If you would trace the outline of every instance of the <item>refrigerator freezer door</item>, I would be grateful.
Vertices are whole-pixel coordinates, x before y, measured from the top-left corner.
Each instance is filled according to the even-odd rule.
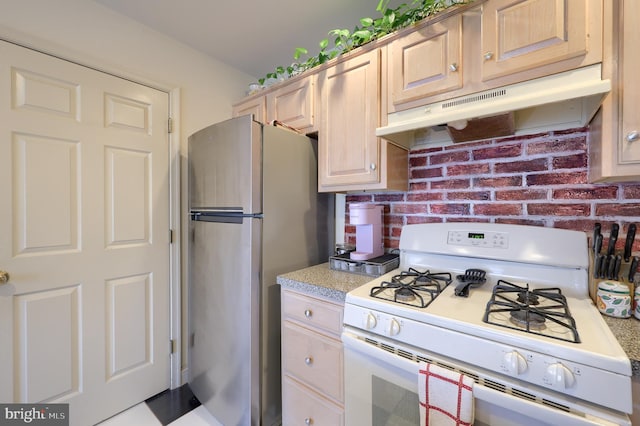
[[[224,425],[253,425],[260,421],[260,357],[259,318],[260,276],[259,272],[261,219],[244,218],[241,224],[221,222],[191,221],[190,274],[190,329],[193,337],[190,349],[190,386],[201,403]]]
[[[262,212],[261,151],[262,138],[261,125],[253,121],[251,115],[234,118],[205,128],[189,136],[189,206],[191,211],[211,209],[240,211],[246,214]]]

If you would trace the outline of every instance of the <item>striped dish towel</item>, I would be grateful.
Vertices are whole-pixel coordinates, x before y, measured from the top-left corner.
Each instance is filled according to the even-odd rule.
[[[419,366],[418,382],[421,426],[469,426],[473,424],[474,418],[473,379],[462,374],[429,363],[421,362]]]

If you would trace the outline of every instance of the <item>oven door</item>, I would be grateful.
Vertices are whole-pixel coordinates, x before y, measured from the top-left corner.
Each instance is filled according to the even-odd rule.
[[[381,341],[376,335],[365,341],[366,336],[345,326],[342,338],[344,346],[345,418],[345,424],[352,426],[418,426],[420,422],[418,395],[418,363],[415,358],[445,364],[457,368],[448,361],[444,361],[425,352],[407,351],[403,347],[400,355],[394,346]],[[603,413],[594,413],[591,407],[585,412],[568,412],[514,396],[506,392],[495,390],[477,382],[474,385],[475,425],[501,426],[506,425],[576,425],[620,425],[631,426],[628,417],[609,412]],[[465,367],[464,372],[476,374]],[[491,383],[499,383],[500,379],[497,379]]]

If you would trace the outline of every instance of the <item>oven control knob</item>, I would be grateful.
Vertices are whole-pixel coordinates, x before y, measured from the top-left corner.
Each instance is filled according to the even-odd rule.
[[[391,318],[388,322],[387,324],[386,333],[388,336],[394,336],[399,334],[400,332],[400,324],[395,318]]]
[[[548,385],[562,389],[567,389],[572,387],[575,383],[575,377],[571,371],[565,366],[561,363],[553,363],[547,367],[545,376],[543,381]]]
[[[377,320],[375,316],[370,312],[369,312],[364,315],[363,323],[364,329],[369,330],[374,329],[377,325]]]
[[[503,367],[504,371],[512,375],[518,375],[524,373],[528,368],[527,362],[524,356],[514,350],[505,354],[503,360]]]

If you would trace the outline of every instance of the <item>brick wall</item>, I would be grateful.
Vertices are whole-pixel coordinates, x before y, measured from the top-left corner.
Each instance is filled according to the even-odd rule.
[[[409,155],[410,167],[409,191],[401,193],[365,193],[348,195],[345,234],[347,243],[355,244],[355,227],[349,224],[348,205],[354,202],[372,202],[384,206],[385,248],[398,248],[401,226],[414,223],[463,221],[522,224],[586,231],[591,236],[594,223],[600,222],[605,237],[603,246],[606,247],[609,229],[614,222],[620,224],[619,250],[623,246],[628,224],[634,222],[640,224],[640,182],[617,184],[588,184],[588,128],[498,139],[433,148],[416,147]],[[634,246],[634,252],[640,251],[640,236]]]

